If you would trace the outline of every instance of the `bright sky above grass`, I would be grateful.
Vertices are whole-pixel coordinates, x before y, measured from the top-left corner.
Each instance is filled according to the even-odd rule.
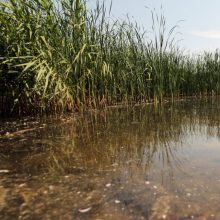
[[[161,12],[160,8],[162,4],[164,14],[167,20],[167,24],[168,28],[170,28],[178,23],[179,27],[178,29],[182,34],[178,36],[182,41],[178,44],[186,49],[186,51],[190,50],[192,53],[197,52],[195,53],[205,50],[211,51],[217,49],[215,48],[220,48],[220,0],[113,0],[112,14],[116,17],[123,18],[128,14],[133,17],[138,23],[148,29],[151,27],[150,10],[145,8],[147,5],[151,10],[155,8],[157,12]],[[111,0],[106,0],[103,2],[109,3]],[[185,20],[179,23],[177,22],[181,20]]]

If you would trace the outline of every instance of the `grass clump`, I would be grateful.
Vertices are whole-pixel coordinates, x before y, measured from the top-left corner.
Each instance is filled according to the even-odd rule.
[[[219,94],[219,52],[217,51],[213,54],[206,53],[201,57],[194,59],[186,55],[176,46],[174,34],[175,27],[166,32],[166,21],[164,15],[158,16],[152,12],[152,19],[153,23],[152,30],[155,35],[149,39],[147,32],[139,28],[137,24],[128,19],[123,21],[108,19],[105,5],[98,2],[94,9],[89,10],[86,1],[82,0],[9,0],[0,2],[0,113],[7,113],[11,112],[20,113],[27,113],[43,111],[70,111],[87,107],[100,107],[121,102],[127,103],[149,101],[162,101],[164,97],[171,97],[187,95]]]

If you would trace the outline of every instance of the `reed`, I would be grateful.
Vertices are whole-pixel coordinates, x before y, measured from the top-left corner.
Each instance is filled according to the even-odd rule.
[[[135,21],[128,18],[124,20],[112,20],[104,3],[97,2],[95,9],[89,9],[86,0],[9,0],[0,2],[0,110],[1,114],[13,112],[19,114],[39,112],[49,112],[72,111],[87,108],[96,108],[119,103],[147,102],[153,100],[162,102],[164,97],[174,97],[194,95],[219,95],[219,73],[220,69],[219,60],[219,51],[212,53],[205,53],[199,57],[195,58],[185,55],[176,43],[176,26],[167,31],[165,16],[152,12],[152,30],[154,37],[150,37],[147,31],[140,28]]]

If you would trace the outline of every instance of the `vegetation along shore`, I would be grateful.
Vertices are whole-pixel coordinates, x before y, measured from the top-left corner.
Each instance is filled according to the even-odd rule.
[[[88,108],[97,108],[118,103],[157,102],[162,102],[165,96],[170,98],[195,95],[219,95],[220,73],[219,51],[212,53],[205,52],[197,57],[186,55],[176,43],[175,26],[167,31],[165,16],[152,13],[152,20],[149,25],[154,34],[153,38],[148,36],[149,33],[128,18],[123,20],[109,18],[109,10],[103,3],[97,3],[95,8],[91,9],[84,0],[9,0],[0,2],[0,114],[28,114],[42,112],[49,112],[72,111]]]

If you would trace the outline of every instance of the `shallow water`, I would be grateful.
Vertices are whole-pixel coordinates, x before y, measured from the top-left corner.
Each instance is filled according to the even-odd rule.
[[[113,219],[148,219],[152,220],[161,219],[220,219],[220,141],[220,110],[219,99],[213,100],[196,100],[180,101],[174,104],[168,103],[156,108],[150,105],[111,108],[101,111],[92,111],[81,114],[69,115],[61,117],[29,118],[4,120],[0,121],[0,219]]]

